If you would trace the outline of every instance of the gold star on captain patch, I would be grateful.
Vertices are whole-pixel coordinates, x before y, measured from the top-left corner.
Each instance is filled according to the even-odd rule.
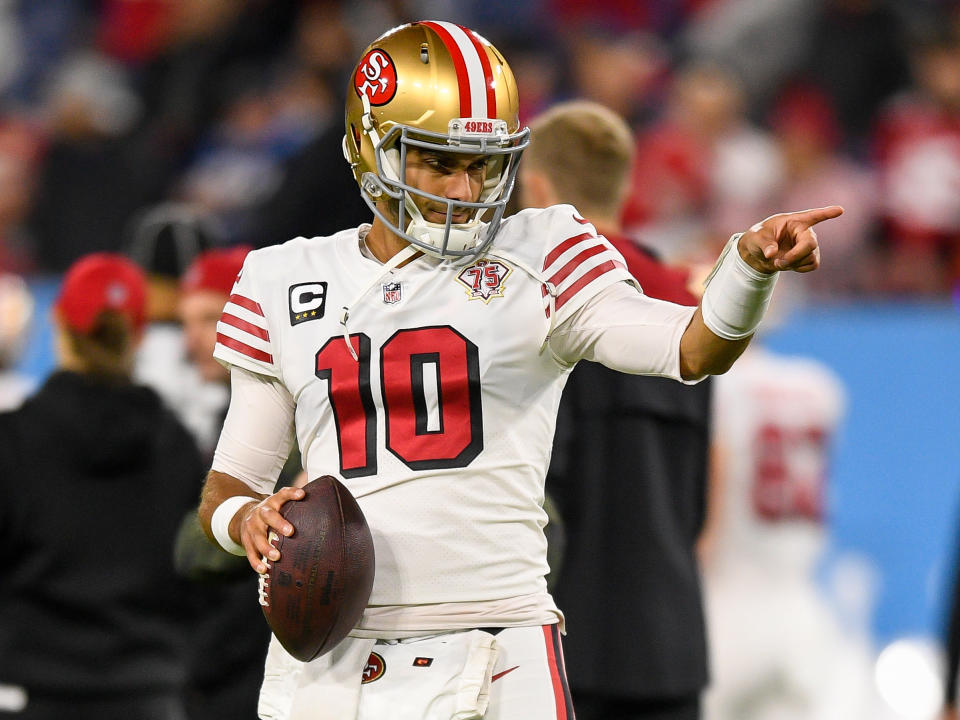
[[[312,311],[311,314],[311,316],[316,316],[316,311]]]

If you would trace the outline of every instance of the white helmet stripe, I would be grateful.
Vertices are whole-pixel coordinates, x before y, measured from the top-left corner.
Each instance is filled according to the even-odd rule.
[[[470,107],[460,107],[464,116],[485,118],[491,116],[487,101],[488,89],[494,81],[492,77],[487,77],[481,57],[478,45],[473,42],[464,29],[453,23],[442,21],[433,21],[422,23],[437,31],[443,40],[448,50],[454,58],[454,64],[458,66],[458,81],[462,84],[465,80],[469,86]],[[461,73],[458,60],[461,60],[466,73]]]

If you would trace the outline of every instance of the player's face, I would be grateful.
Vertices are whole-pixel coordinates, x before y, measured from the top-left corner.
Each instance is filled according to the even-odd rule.
[[[407,152],[405,182],[418,189],[447,199],[478,202],[486,177],[488,156],[481,155],[466,155],[459,153],[449,153],[424,149],[410,148]],[[446,223],[446,205],[413,194],[413,199],[426,221],[436,223]],[[470,221],[471,209],[454,207],[452,223],[464,223]]]
[[[227,297],[221,293],[207,290],[200,290],[186,294],[180,300],[180,316],[183,327],[185,349],[190,361],[197,369],[205,381],[226,381],[229,376],[227,370],[212,357],[216,343],[217,327]]]

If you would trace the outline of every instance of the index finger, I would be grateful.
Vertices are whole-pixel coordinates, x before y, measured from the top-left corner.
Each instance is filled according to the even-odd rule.
[[[788,219],[794,221],[799,222],[809,227],[826,220],[838,217],[844,212],[843,207],[836,205],[815,208],[788,214]]]

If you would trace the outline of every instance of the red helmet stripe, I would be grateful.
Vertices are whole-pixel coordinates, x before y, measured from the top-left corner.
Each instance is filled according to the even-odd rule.
[[[456,41],[447,29],[437,22],[428,21],[419,23],[430,28],[439,35],[451,57],[456,71],[459,91],[461,117],[472,117],[472,106],[469,75],[463,55]]]
[[[487,102],[487,117],[492,118],[497,118],[495,86],[492,69],[489,59],[485,49],[479,41],[476,33],[468,28],[461,26],[457,26],[462,29],[475,48],[480,60],[483,71]]]

